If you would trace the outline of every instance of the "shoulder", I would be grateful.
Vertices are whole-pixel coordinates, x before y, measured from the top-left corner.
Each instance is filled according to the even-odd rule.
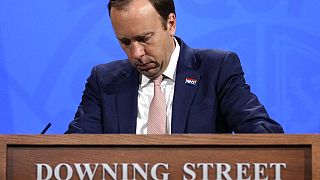
[[[114,61],[107,63],[103,64],[99,64],[93,67],[89,79],[92,78],[94,78],[96,82],[97,81],[103,84],[113,84],[115,83],[124,77],[124,75],[130,74],[132,73],[134,69],[133,68],[128,60],[116,60],[118,61]]]
[[[235,52],[222,50],[214,49],[193,49],[194,54],[198,68],[203,68],[207,69],[210,68],[219,69],[224,66],[227,65],[227,66],[234,65],[241,66],[240,63],[239,57],[238,56]]]
[[[235,52],[223,50],[215,49],[193,49],[194,54],[196,59],[198,60],[207,61],[211,61],[222,62],[231,58],[235,58],[239,59],[237,54]]]
[[[187,45],[184,41],[177,37],[176,38],[181,46],[181,50],[179,58],[181,58],[180,63],[186,65],[187,67],[191,67],[195,70],[205,71],[209,69],[209,71],[220,69],[224,64],[236,64],[240,65],[240,63],[239,58],[237,54],[231,51],[222,50],[216,49],[206,49],[192,48]]]
[[[97,74],[101,76],[106,75],[116,75],[121,73],[124,72],[131,70],[132,67],[129,61],[127,60],[116,60],[118,61],[113,61],[108,63],[100,64],[97,65],[93,67],[93,69],[95,72]]]

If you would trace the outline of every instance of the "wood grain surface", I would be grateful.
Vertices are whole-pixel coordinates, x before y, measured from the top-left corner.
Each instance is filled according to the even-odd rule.
[[[49,164],[53,167],[60,163],[106,163],[110,164],[115,163],[148,163],[149,170],[155,163],[169,163],[169,170],[160,169],[160,173],[171,172],[169,179],[182,179],[184,173],[181,169],[185,163],[228,163],[232,165],[231,177],[235,177],[235,163],[251,163],[248,173],[253,180],[253,167],[252,163],[287,163],[287,168],[283,170],[283,179],[320,179],[319,165],[320,159],[320,135],[287,135],[265,134],[242,134],[238,135],[125,135],[8,135],[0,136],[0,179],[21,179],[21,177],[28,179],[36,179],[36,163],[45,163]],[[209,179],[216,179],[215,168],[210,168],[208,172]],[[271,180],[274,176],[274,169],[270,168],[265,170]],[[194,168],[198,179],[202,178],[202,168]],[[102,173],[97,173],[94,179],[101,179]],[[122,169],[118,168],[118,177],[121,178]],[[133,168],[129,167],[129,174]],[[62,169],[62,175],[66,172]],[[77,175],[73,177],[77,180]],[[148,179],[151,179],[148,173]],[[102,167],[98,170],[102,171]]]

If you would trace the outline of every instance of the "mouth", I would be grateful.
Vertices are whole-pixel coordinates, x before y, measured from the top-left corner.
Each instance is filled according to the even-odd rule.
[[[156,67],[156,64],[152,62],[148,62],[150,63],[146,63],[141,65],[137,65],[137,68],[142,71],[147,71]]]

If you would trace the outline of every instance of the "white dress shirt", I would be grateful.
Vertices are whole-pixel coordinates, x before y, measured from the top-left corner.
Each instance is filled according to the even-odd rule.
[[[174,93],[174,89],[176,72],[176,68],[179,56],[180,51],[180,47],[176,39],[174,37],[175,44],[175,48],[171,56],[170,61],[166,69],[163,74],[164,78],[161,84],[161,89],[165,96],[166,102],[167,124],[167,130],[168,134],[171,134],[171,126],[172,110],[172,106]],[[138,95],[138,108],[137,119],[136,134],[147,134],[147,124],[148,120],[149,108],[154,92],[154,83],[150,79],[143,75],[141,75],[141,82],[139,86]]]

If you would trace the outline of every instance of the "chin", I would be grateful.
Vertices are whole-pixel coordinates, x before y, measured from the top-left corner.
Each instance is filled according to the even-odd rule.
[[[159,72],[141,72],[141,73],[150,79],[152,79],[158,76]]]
[[[152,74],[143,74],[150,79],[152,79],[156,77],[156,75]]]

